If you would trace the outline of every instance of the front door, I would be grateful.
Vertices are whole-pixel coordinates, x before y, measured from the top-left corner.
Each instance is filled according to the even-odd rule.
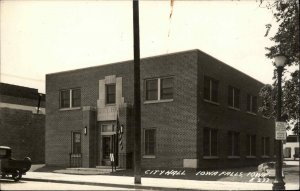
[[[113,151],[112,144],[112,136],[103,136],[102,139],[102,165],[111,165],[110,160],[110,153],[114,152]]]

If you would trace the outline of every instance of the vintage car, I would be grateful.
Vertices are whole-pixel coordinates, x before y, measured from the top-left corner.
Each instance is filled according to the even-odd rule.
[[[31,167],[31,159],[28,157],[27,157],[23,160],[17,160],[11,157],[12,151],[10,147],[4,146],[0,146],[0,172],[1,178],[5,178],[11,175],[14,181],[19,181],[22,177],[22,175],[26,173]]]
[[[273,161],[269,162],[267,162],[263,163],[258,166],[258,172],[261,173],[266,173],[266,177],[273,178],[275,177],[275,162]],[[286,163],[284,161],[282,165],[283,167],[284,168],[286,167]],[[286,176],[284,174],[284,169],[282,171],[282,177]]]

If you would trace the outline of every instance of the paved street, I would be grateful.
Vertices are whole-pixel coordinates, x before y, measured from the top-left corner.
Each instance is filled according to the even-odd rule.
[[[2,180],[4,179],[0,180],[0,190],[49,190],[135,190],[133,189],[125,188],[113,187],[99,186],[83,185],[75,184],[55,183],[44,182],[30,181],[24,181],[16,182],[9,180]]]

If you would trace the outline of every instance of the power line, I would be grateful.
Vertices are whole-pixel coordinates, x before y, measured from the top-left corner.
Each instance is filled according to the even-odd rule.
[[[1,73],[0,75],[8,76],[16,78],[30,80],[34,81],[45,82],[45,80],[30,78],[22,76],[15,75],[11,74]]]

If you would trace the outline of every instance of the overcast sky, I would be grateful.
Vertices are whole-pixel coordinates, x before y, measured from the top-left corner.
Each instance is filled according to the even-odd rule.
[[[70,1],[57,1],[1,0],[1,82],[37,88],[41,92],[45,92],[45,74],[133,59],[132,1]],[[199,49],[264,83],[272,83],[273,70],[272,61],[265,57],[265,48],[273,44],[268,38],[264,37],[266,30],[265,25],[269,23],[276,23],[270,10],[259,7],[259,1],[252,0],[230,1],[183,1],[175,0],[172,18],[169,19],[171,9],[169,0],[163,1],[140,1],[140,22],[141,58],[145,57],[192,49]],[[276,32],[276,27],[271,27],[270,36]]]

